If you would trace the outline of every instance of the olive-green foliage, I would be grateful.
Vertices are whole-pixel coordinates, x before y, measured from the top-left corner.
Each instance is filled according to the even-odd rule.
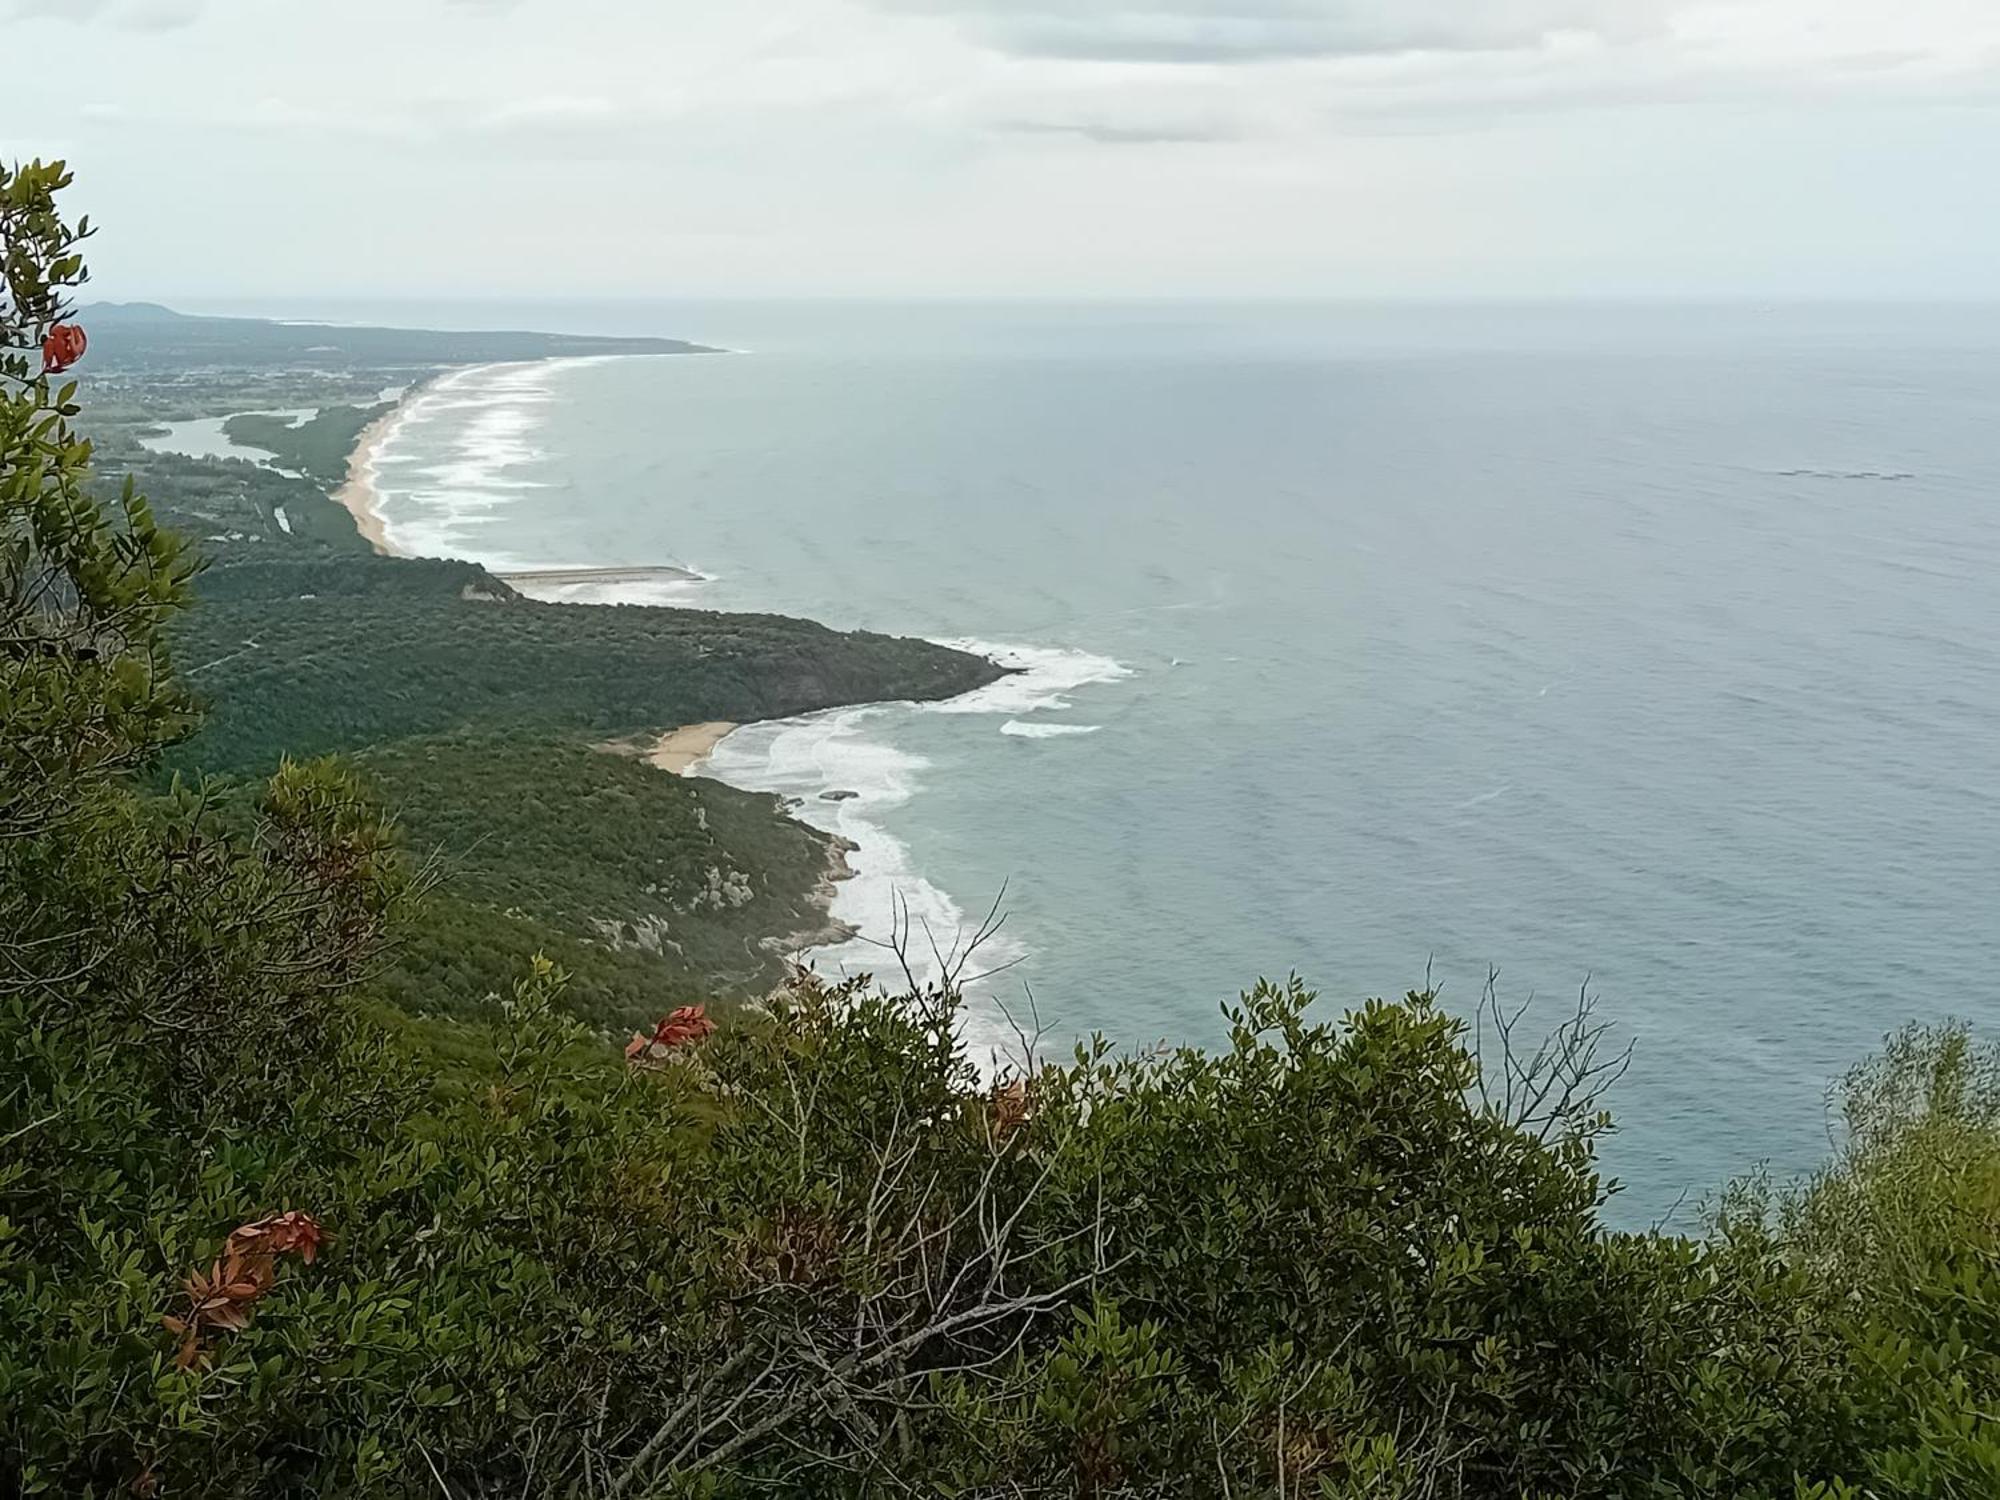
[[[715,989],[646,949],[614,947],[603,941],[578,937],[533,913],[519,908],[503,910],[459,896],[447,885],[429,894],[419,914],[403,924],[367,986],[367,992],[413,1014],[482,1018],[492,1015],[496,997],[505,996],[536,955],[549,957],[569,976],[559,998],[564,1009],[591,1025],[616,1031],[641,1026],[678,1005],[732,1003],[749,991]]]
[[[349,457],[361,432],[373,421],[394,408],[387,404],[364,408],[348,405],[329,406],[302,420],[260,413],[233,414],[224,424],[225,435],[236,445],[261,449],[273,455],[272,461],[281,468],[300,471],[324,482],[339,484],[348,472]]]
[[[633,757],[569,743],[491,736],[399,741],[367,751],[358,759],[415,851],[437,857],[452,895],[496,912],[528,915],[575,939],[652,956],[651,974],[674,976],[676,993],[709,1000],[761,994],[784,978],[784,958],[826,923],[810,896],[832,867],[829,837],[777,813],[775,799],[706,780],[668,775]],[[586,1017],[609,1025],[633,1025],[663,1012],[658,983],[608,1006],[602,999],[586,1010],[573,978],[569,998]],[[458,983],[439,984],[438,996],[463,996]],[[421,988],[412,985],[409,997],[422,1006]]]
[[[169,677],[161,623],[187,599],[188,562],[128,487],[113,517],[83,492],[88,446],[71,435],[69,394],[38,374],[33,352],[82,278],[78,239],[52,202],[69,177],[60,164],[0,171],[0,226],[6,250],[0,341],[0,353],[0,1024],[0,1311],[9,1332],[0,1356],[0,1489],[71,1494],[135,1477],[126,1393],[188,1432],[210,1421],[186,1378],[163,1370],[155,1331],[172,1273],[261,1187],[262,1175],[308,1145],[315,1100],[334,1112],[367,1106],[367,1081],[345,1067],[338,998],[400,894],[380,823],[334,771],[287,766],[271,781],[248,825],[232,830],[198,797],[142,801],[126,778],[187,724],[186,705]]]
[[[1834,1414],[1846,1444],[1859,1452],[1849,1472],[1864,1494],[1901,1497],[2000,1494],[2000,1052],[1954,1026],[1908,1029],[1890,1038],[1884,1054],[1849,1073],[1840,1090],[1846,1140],[1836,1161],[1805,1187],[1780,1197],[1779,1218],[1786,1248],[1810,1277],[1817,1305],[1837,1340],[1842,1365]]]
[[[619,735],[695,722],[779,717],[866,700],[948,696],[994,679],[999,670],[981,659],[922,641],[846,632],[783,617],[627,606],[585,608],[520,600],[498,603],[421,594],[318,593],[286,600],[222,598],[188,616],[177,636],[179,653],[213,710],[203,734],[175,753],[174,765],[213,771],[265,770],[285,754],[324,754],[420,735],[484,731]]]
[[[0,244],[4,244],[4,291],[0,291],[0,664],[0,711],[8,730],[0,758],[0,843],[58,825],[104,772],[131,766],[183,729],[185,704],[166,686],[167,656],[157,623],[185,597],[190,568],[180,544],[154,528],[147,505],[127,485],[111,514],[81,493],[91,448],[72,432],[74,383],[57,388],[40,372],[39,345],[67,308],[66,293],[85,278],[79,243],[88,233],[87,221],[71,229],[54,209],[53,195],[70,180],[60,164],[0,171]]]
[[[220,604],[307,602],[321,595],[339,594],[361,597],[377,595],[416,596],[440,599],[463,599],[469,594],[500,600],[516,598],[514,589],[476,564],[456,560],[388,557],[367,553],[300,558],[295,555],[235,561],[208,569],[197,579],[197,593],[202,600]]]

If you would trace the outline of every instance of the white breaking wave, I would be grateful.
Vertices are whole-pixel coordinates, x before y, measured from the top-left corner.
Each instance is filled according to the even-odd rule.
[[[617,576],[616,570],[606,570],[607,576],[554,581],[511,577],[511,585],[525,596],[546,602],[610,605],[617,604],[675,607],[699,606],[704,586],[715,581],[716,575],[692,568],[684,568],[685,577],[665,573],[651,577]],[[532,571],[558,573],[571,569],[581,572],[590,570],[596,565],[537,562],[532,565]]]
[[[444,376],[397,412],[377,448],[373,474],[385,533],[395,550],[425,556],[465,556],[490,566],[508,567],[516,561],[489,547],[470,544],[469,531],[490,524],[524,492],[546,487],[531,471],[547,457],[531,440],[553,395],[550,386],[558,361],[473,366]],[[424,436],[433,429],[446,435],[440,452],[415,453],[401,440]]]
[[[1102,725],[1050,724],[1025,723],[1019,720],[1010,719],[1000,730],[1002,734],[1016,737],[1036,739],[1094,734],[1101,729]]]
[[[940,978],[940,965],[972,939],[984,910],[974,916],[917,869],[908,846],[880,822],[883,814],[915,795],[929,762],[864,731],[909,706],[871,705],[745,725],[724,738],[698,770],[735,787],[784,795],[798,819],[850,842],[847,862],[854,875],[837,886],[830,914],[859,931],[855,939],[814,949],[809,958],[819,973],[833,979],[871,973],[882,986],[900,990],[906,981],[890,939],[902,931],[912,974],[920,984]],[[1018,964],[1027,951],[1004,930],[976,950],[963,976],[971,1003],[961,1017],[961,1032],[976,1060],[1014,1051],[1014,1037],[990,992],[1000,970]]]
[[[1009,644],[966,638],[942,640],[938,644],[989,658],[1012,670],[1011,675],[959,697],[927,706],[931,712],[962,714],[1006,714],[1017,717],[1046,709],[1064,709],[1071,706],[1068,694],[1088,684],[1115,681],[1132,675],[1131,669],[1110,658],[1072,648]]]
[[[920,789],[930,762],[891,743],[898,717],[906,714],[1005,715],[998,732],[1016,737],[1045,738],[1095,733],[1103,726],[1026,722],[1022,716],[1070,707],[1070,694],[1088,685],[1124,679],[1131,670],[1107,657],[1073,649],[959,639],[939,643],[980,654],[1015,669],[1013,675],[953,699],[933,703],[868,705],[743,726],[723,740],[700,770],[735,787],[785,795],[800,819],[852,842],[848,863],[856,874],[838,887],[831,914],[859,930],[856,939],[815,950],[811,957],[821,972],[835,976],[869,973],[894,986],[904,979],[889,940],[898,930],[908,932],[911,967],[919,982],[938,978],[940,963],[971,938],[988,908],[971,912],[917,869],[907,844],[884,825],[884,814],[907,803]],[[1013,1054],[1018,1039],[1001,1008],[1011,974],[1031,953],[1020,934],[1005,928],[979,947],[963,974],[969,1004],[960,1024],[975,1060]]]

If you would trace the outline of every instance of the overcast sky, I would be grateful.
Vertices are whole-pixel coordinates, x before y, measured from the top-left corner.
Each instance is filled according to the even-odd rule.
[[[897,295],[1777,295],[1994,297],[2000,244],[2000,0],[340,0],[0,0],[10,77],[0,107],[0,155],[64,154],[80,174],[72,202],[103,225],[93,258],[100,293],[152,297]]]

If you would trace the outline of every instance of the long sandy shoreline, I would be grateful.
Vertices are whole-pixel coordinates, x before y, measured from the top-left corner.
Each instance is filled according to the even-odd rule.
[[[383,497],[378,480],[380,450],[396,432],[411,403],[420,398],[439,376],[413,382],[387,411],[361,430],[349,455],[346,477],[330,498],[352,514],[358,531],[379,556],[409,556],[391,543],[382,513]],[[660,581],[689,584],[707,581],[700,572],[673,564],[488,569],[495,578],[526,591],[541,588],[558,589]],[[455,368],[452,375],[487,367],[475,365]]]
[[[420,386],[411,386],[393,407],[362,430],[349,457],[346,478],[330,497],[350,512],[361,535],[380,556],[402,556],[390,543],[380,508],[382,499],[377,482],[376,468],[380,449],[399,424],[407,403],[417,394]]]

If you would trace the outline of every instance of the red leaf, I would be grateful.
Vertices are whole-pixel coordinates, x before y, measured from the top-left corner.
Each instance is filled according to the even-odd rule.
[[[660,1022],[653,1036],[653,1042],[672,1048],[696,1042],[711,1034],[717,1029],[715,1023],[706,1017],[704,1005],[679,1007]]]

